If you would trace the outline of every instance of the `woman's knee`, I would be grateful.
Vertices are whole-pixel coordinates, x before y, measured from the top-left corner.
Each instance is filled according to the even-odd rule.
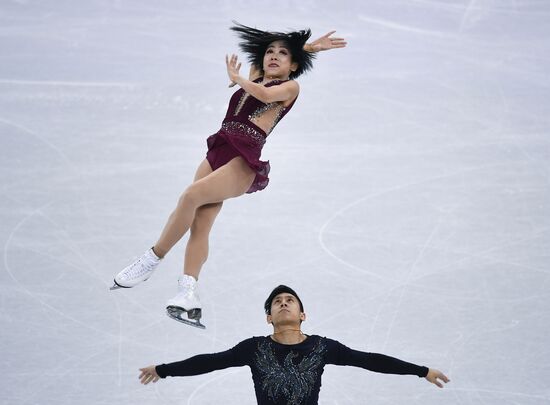
[[[195,186],[191,185],[182,193],[178,201],[178,206],[187,207],[198,208],[200,205],[200,193]]]

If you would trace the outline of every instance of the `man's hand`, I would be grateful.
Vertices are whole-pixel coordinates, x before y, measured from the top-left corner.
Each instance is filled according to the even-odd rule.
[[[150,382],[156,383],[160,378],[157,373],[156,370],[155,366],[150,366],[144,368],[138,369],[142,372],[141,373],[139,377],[141,383],[145,385],[149,383]]]
[[[451,380],[440,371],[436,369],[432,369],[430,368],[425,378],[428,381],[436,385],[440,388],[443,388],[443,384],[441,382],[447,383]]]

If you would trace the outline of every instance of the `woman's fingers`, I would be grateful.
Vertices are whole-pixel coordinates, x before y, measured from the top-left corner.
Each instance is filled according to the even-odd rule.
[[[232,54],[230,58],[226,53],[225,57],[226,65],[233,68],[236,67],[238,58],[235,54]],[[237,68],[241,66],[240,62]]]

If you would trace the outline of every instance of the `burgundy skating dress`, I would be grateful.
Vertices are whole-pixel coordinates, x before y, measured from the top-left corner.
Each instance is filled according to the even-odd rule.
[[[264,103],[247,93],[241,88],[232,95],[226,115],[220,130],[207,138],[208,151],[206,157],[212,169],[216,170],[237,156],[241,156],[245,161],[256,173],[254,181],[247,193],[251,193],[265,188],[269,181],[268,175],[270,170],[269,162],[260,160],[261,151],[268,135],[280,120],[292,107],[295,100],[286,108],[280,102]],[[266,88],[284,83],[281,79],[265,83]],[[270,124],[267,132],[257,126],[258,122]],[[261,82],[262,78],[255,80],[256,84]]]

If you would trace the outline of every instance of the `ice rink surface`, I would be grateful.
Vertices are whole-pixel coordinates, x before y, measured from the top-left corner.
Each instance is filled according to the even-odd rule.
[[[550,81],[550,2],[513,0],[287,1],[138,1],[0,0],[0,247],[1,404],[252,404],[255,400],[249,368],[234,368],[194,377],[168,379],[147,387],[139,385],[137,368],[227,349],[249,336],[270,334],[261,305],[273,287],[283,282],[297,289],[309,317],[302,327],[306,333],[328,336],[358,350],[379,352],[445,371],[453,381],[441,390],[417,377],[381,375],[350,367],[326,366],[320,397],[320,404],[525,405],[550,403]],[[212,231],[210,257],[201,274],[204,331],[180,325],[164,316],[164,302],[175,294],[186,238],[176,246],[150,281],[132,290],[108,291],[115,274],[154,243],[167,217],[206,152],[205,138],[218,130],[233,88],[229,90],[223,55],[237,51],[237,38],[228,30],[232,19],[268,30],[312,28],[314,38],[334,29],[349,41],[348,48],[319,54],[313,72],[299,79],[301,92],[295,107],[270,136],[262,156],[273,165],[267,190],[227,201]]]

